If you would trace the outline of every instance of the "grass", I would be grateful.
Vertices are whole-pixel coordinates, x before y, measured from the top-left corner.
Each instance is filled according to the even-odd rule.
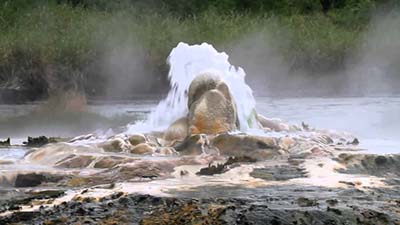
[[[34,10],[26,12],[17,19],[13,25],[3,30],[0,39],[0,63],[6,63],[13,59],[13,54],[20,53],[31,56],[44,63],[59,63],[75,65],[80,65],[92,59],[105,50],[112,48],[114,43],[127,43],[138,44],[148,51],[149,57],[157,63],[163,63],[170,50],[180,41],[192,43],[210,42],[222,49],[254,32],[260,33],[267,32],[273,32],[277,37],[281,33],[292,32],[290,38],[290,45],[281,51],[288,54],[309,53],[315,53],[322,57],[333,55],[355,45],[359,34],[360,28],[347,27],[334,23],[334,19],[323,14],[280,16],[261,14],[231,13],[222,15],[215,11],[207,11],[197,16],[183,19],[167,14],[157,13],[139,14],[133,9],[117,12],[92,11],[80,7],[75,8],[65,5],[49,5],[35,8]]]
[[[332,10],[326,15],[318,11],[310,13],[274,13],[270,11],[254,13],[246,12],[222,12],[212,9],[206,10],[192,16],[182,17],[164,10],[141,10],[131,7],[115,10],[100,10],[64,4],[40,4],[35,7],[22,9],[18,11],[7,11],[6,7],[0,8],[0,81],[5,79],[12,74],[18,74],[22,76],[32,73],[32,68],[39,67],[43,72],[43,67],[49,64],[57,64],[70,67],[85,72],[85,68],[93,62],[112,51],[118,51],[118,47],[131,46],[139,47],[145,54],[147,63],[157,71],[165,71],[167,67],[165,61],[172,48],[182,41],[192,44],[206,42],[212,43],[218,50],[227,50],[251,34],[257,34],[263,38],[278,40],[275,47],[284,55],[285,59],[304,69],[332,69],[339,68],[344,56],[361,44],[361,35],[368,23],[366,16],[370,9],[372,4],[356,8]]]

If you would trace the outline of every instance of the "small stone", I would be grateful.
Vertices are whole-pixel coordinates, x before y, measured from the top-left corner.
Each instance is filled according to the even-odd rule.
[[[105,152],[121,152],[126,150],[129,149],[129,145],[121,138],[115,138],[115,139],[108,141],[99,145],[99,147],[103,148]]]
[[[144,135],[138,134],[134,135],[133,135],[128,138],[129,143],[133,146],[135,146],[139,144],[146,143],[146,139]]]
[[[148,144],[144,143],[141,144],[139,144],[134,147],[130,150],[130,153],[135,154],[141,154],[139,155],[146,154],[152,154],[154,151],[156,149]]]
[[[306,131],[309,131],[310,130],[309,125],[303,122],[301,124],[303,129]]]
[[[319,205],[317,201],[312,199],[310,199],[303,197],[301,197],[297,199],[297,202],[300,207],[312,207],[317,206]]]
[[[167,156],[174,155],[178,155],[178,154],[174,148],[172,147],[163,147],[158,149],[157,148],[156,153],[157,153],[161,155]]]
[[[289,131],[290,128],[289,125],[288,125],[284,123],[280,120],[279,119],[275,119],[267,118],[259,114],[258,113],[257,118],[259,122],[263,128],[267,128],[273,131],[280,132],[285,131]]]
[[[165,132],[163,136],[163,139],[167,141],[181,141],[185,139],[188,135],[188,118],[186,117],[182,117],[171,124]]]
[[[10,138],[7,139],[3,141],[0,141],[0,146],[5,146],[6,147],[11,145],[11,143]]]
[[[203,147],[206,143],[209,140],[204,136],[206,135],[192,135],[187,137],[181,142],[176,142],[174,146],[173,147],[176,151],[183,155],[198,155],[203,153]]]
[[[186,170],[181,170],[180,172],[180,176],[185,176],[189,174],[190,173]]]
[[[226,172],[229,169],[224,165],[226,164],[222,164],[212,165],[211,164],[207,166],[209,167],[201,168],[199,172],[196,173],[196,175],[212,176],[212,175],[219,174]]]
[[[360,143],[358,139],[356,137],[350,144],[354,145],[358,145]]]
[[[328,207],[327,206],[327,211],[330,212],[332,212],[338,215],[342,215],[342,213],[339,209]]]
[[[378,166],[382,166],[383,165],[388,161],[386,157],[384,156],[380,156],[382,155],[378,156],[375,158],[375,162]]]
[[[337,205],[339,201],[336,199],[330,199],[326,200],[326,203],[331,206],[333,206]]]

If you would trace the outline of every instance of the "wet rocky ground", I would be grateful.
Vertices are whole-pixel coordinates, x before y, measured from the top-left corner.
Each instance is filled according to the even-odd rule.
[[[126,194],[122,192],[118,192],[106,197],[97,199],[89,197],[82,197],[48,208],[42,207],[35,211],[17,212],[0,218],[0,224],[283,224],[357,224],[361,225],[394,224],[400,224],[399,210],[400,204],[399,197],[399,189],[385,190],[385,189],[361,191],[353,188],[338,189],[324,188],[312,186],[293,186],[282,185],[253,189],[217,187],[205,188],[195,191],[189,191],[178,194],[174,197],[160,197],[148,195],[132,194]],[[220,198],[222,192],[225,197]]]
[[[243,224],[304,225],[308,224],[323,225],[387,225],[400,225],[400,154],[387,155],[369,154],[358,147],[359,140],[351,135],[312,129],[304,125],[296,130],[267,136],[236,134],[223,134],[215,136],[192,135],[179,141],[168,142],[155,133],[140,135],[112,135],[108,137],[100,137],[93,134],[55,143],[44,137],[27,139],[25,156],[20,161],[0,162],[0,224]]]
[[[214,180],[215,183],[191,184],[184,189],[177,181],[175,187],[169,187],[167,182],[162,194],[143,194],[141,190],[135,190],[135,184],[141,184],[149,190],[155,184],[169,178],[157,176],[141,178],[130,183],[134,185],[127,189],[118,188],[119,183],[112,183],[108,180],[98,181],[79,180],[74,187],[59,181],[47,181],[35,188],[12,188],[1,190],[0,201],[0,224],[275,224],[307,224],[328,225],[350,224],[369,225],[400,224],[400,155],[375,155],[360,153],[341,153],[331,161],[315,158],[267,160],[258,163],[246,158],[227,158],[225,163],[220,163],[225,169],[214,174],[199,174],[200,171],[210,167],[215,169],[219,166],[205,165],[199,167],[197,174],[176,168],[180,171],[179,175],[181,180],[192,177]],[[317,166],[322,169],[332,162],[345,167],[337,167],[334,172],[339,178],[332,178],[334,185],[314,185],[312,179],[325,179],[324,176],[316,177],[307,165],[309,160],[318,161]],[[227,179],[218,182],[225,174],[241,172],[240,168],[255,164],[259,165],[249,173],[250,177],[240,183],[229,183]],[[248,184],[261,180],[266,182],[253,186]],[[383,184],[366,183],[373,180]],[[70,180],[75,178],[65,178]]]

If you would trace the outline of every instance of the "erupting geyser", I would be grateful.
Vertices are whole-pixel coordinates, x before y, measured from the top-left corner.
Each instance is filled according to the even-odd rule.
[[[171,88],[165,100],[161,101],[145,123],[148,129],[162,130],[178,119],[187,116],[189,112],[188,105],[188,94],[190,85],[195,78],[202,74],[212,74],[217,77],[228,86],[231,95],[236,108],[237,117],[239,125],[237,128],[241,131],[246,131],[250,128],[257,128],[257,123],[255,109],[255,100],[252,94],[252,90],[245,82],[245,73],[242,68],[231,65],[228,60],[229,56],[223,52],[218,52],[212,45],[205,43],[198,45],[189,45],[185,43],[179,43],[177,47],[172,50],[168,59],[168,63],[171,67],[168,75]],[[135,129],[141,130],[138,125],[131,127],[130,131],[135,131]]]

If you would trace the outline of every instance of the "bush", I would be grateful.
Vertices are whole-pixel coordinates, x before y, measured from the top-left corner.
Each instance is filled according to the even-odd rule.
[[[252,33],[267,33],[279,39],[281,34],[290,31],[291,35],[286,36],[288,44],[278,46],[280,52],[284,53],[284,57],[295,66],[311,70],[321,67],[332,69],[339,68],[344,55],[359,44],[359,36],[369,22],[370,10],[377,8],[378,4],[391,4],[396,5],[398,1],[370,0],[332,0],[332,8],[326,16],[322,13],[319,1],[313,0],[117,0],[113,1],[105,0],[4,0],[0,5],[0,81],[12,76],[27,77],[40,76],[48,65],[57,65],[61,68],[67,67],[69,71],[81,71],[88,84],[103,82],[107,74],[98,71],[102,58],[110,52],[118,50],[119,44],[126,46],[139,46],[141,55],[144,59],[147,69],[153,71],[158,81],[167,71],[165,60],[171,49],[181,41],[192,43],[210,42],[221,50],[229,49],[234,43]],[[68,73],[59,75],[68,77]]]

